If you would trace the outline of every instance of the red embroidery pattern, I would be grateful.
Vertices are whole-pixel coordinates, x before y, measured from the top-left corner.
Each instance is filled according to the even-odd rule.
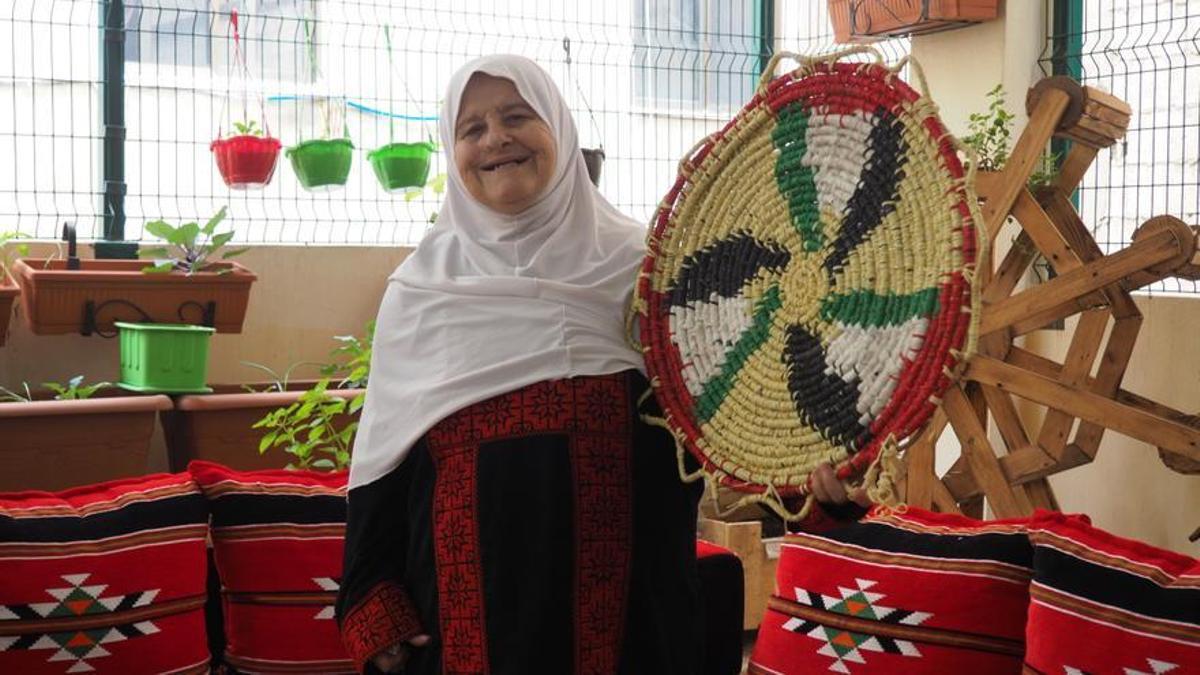
[[[393,582],[385,581],[377,585],[353,608],[348,612],[342,627],[342,639],[349,655],[361,672],[367,661],[387,647],[410,639],[423,632],[414,607],[404,589]]]
[[[578,434],[573,440],[572,449],[576,498],[576,556],[575,601],[576,673],[602,675],[616,673],[625,619],[625,607],[631,563],[632,514],[629,436],[623,434]],[[628,413],[614,423],[611,431],[629,428]]]
[[[485,613],[478,541],[476,466],[479,443],[546,433],[570,433],[573,471],[579,503],[576,509],[576,554],[580,562],[575,582],[576,656],[579,673],[615,673],[623,627],[630,559],[631,521],[629,444],[631,419],[626,379],[622,374],[542,382],[471,405],[437,424],[425,436],[438,473],[434,494],[434,545],[437,567],[444,673],[486,673],[488,669]]]

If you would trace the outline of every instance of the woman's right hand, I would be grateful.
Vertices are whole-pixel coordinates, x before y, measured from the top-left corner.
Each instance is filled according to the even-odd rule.
[[[422,634],[412,638],[405,643],[397,643],[385,649],[371,659],[373,663],[380,671],[387,673],[400,673],[406,665],[413,647],[425,647],[431,640],[430,635]]]

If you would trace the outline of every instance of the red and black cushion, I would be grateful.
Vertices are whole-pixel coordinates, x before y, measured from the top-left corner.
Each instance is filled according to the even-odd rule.
[[[206,501],[189,475],[155,475],[119,480],[52,493],[35,491],[0,494],[0,672],[26,675],[75,673],[208,672],[209,663],[204,620],[206,543],[208,514]]]
[[[226,644],[225,661],[236,669],[256,672],[323,673],[352,672],[356,671],[342,644],[334,617],[334,604],[341,578],[346,512],[346,473],[279,470],[237,471],[212,462],[193,461],[188,468],[208,499],[212,515],[212,533],[216,565],[221,582]]]
[[[1027,520],[982,521],[912,509],[902,512],[876,508],[858,523],[821,534],[795,534],[786,536],[778,565],[776,594],[770,599],[750,665],[750,673],[798,673],[819,672],[908,674],[913,673],[1011,673],[1020,671],[1033,551],[1026,535]]]
[[[1200,671],[1200,560],[1108,534],[1079,519],[1048,512],[1039,512],[1029,527],[1034,549],[1034,569],[1027,629],[1026,672],[1078,675],[1106,673],[1180,674]]]

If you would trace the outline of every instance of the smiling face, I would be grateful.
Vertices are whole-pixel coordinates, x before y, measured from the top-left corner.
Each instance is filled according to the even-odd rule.
[[[541,196],[554,175],[557,154],[555,138],[549,127],[520,95],[512,81],[476,72],[470,79],[463,93],[454,130],[454,160],[467,191],[479,202],[496,211],[511,215],[520,213],[535,203]]]

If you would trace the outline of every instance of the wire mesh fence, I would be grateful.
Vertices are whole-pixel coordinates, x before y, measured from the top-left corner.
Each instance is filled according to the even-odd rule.
[[[1172,0],[1073,0],[1056,2],[1058,12],[1075,12],[1074,21],[1059,22],[1059,29],[1052,31],[1043,63],[1047,73],[1054,69],[1080,76],[1083,82],[1114,94],[1132,105],[1133,117],[1125,138],[1101,154],[1078,191],[1079,211],[1105,253],[1117,250],[1129,244],[1134,230],[1150,216],[1167,213],[1193,224],[1200,223],[1200,49],[1200,3]],[[1200,289],[1194,281],[1169,278],[1147,289],[1151,292],[1198,293]]]
[[[171,221],[205,218],[226,204],[241,243],[406,245],[419,241],[436,212],[442,157],[435,152],[426,188],[388,192],[377,182],[366,156],[387,143],[436,140],[436,121],[445,84],[456,67],[475,56],[503,51],[532,57],[551,72],[575,113],[583,145],[606,152],[600,188],[622,211],[645,222],[673,179],[679,157],[700,138],[718,128],[750,98],[761,69],[775,48],[817,53],[833,47],[825,3],[761,0],[630,0],[614,3],[514,0],[504,3],[430,0],[13,0],[0,14],[0,34],[10,46],[0,50],[0,108],[12,111],[0,124],[0,227],[52,239],[63,220],[76,221],[82,239],[100,239],[113,208],[104,193],[120,194],[125,240],[142,240],[144,221],[161,218]],[[211,143],[253,123],[252,131],[279,138],[284,148],[271,181],[259,190],[232,190],[221,180]],[[290,164],[288,150],[306,140],[343,138],[354,145],[346,184],[307,190]],[[117,86],[101,49],[106,35],[120,42],[122,129],[105,129],[102,112],[104,88]],[[123,177],[114,184],[105,165],[105,137],[123,147]],[[907,52],[906,40],[883,45],[892,60]],[[104,12],[119,8],[117,27]]]

